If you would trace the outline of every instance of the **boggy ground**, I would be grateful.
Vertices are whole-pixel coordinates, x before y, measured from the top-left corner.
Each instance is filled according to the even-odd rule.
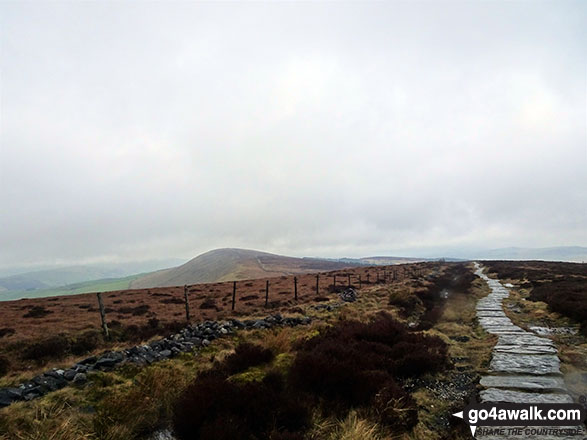
[[[227,377],[231,383],[256,383],[277,371],[286,378],[300,353],[309,350],[321,340],[329,347],[329,330],[340,325],[347,326],[344,335],[357,341],[378,337],[354,322],[370,325],[382,311],[388,313],[391,319],[406,327],[398,331],[403,335],[415,334],[405,341],[434,337],[440,338],[435,345],[442,346],[438,368],[422,368],[417,375],[397,362],[394,367],[381,366],[387,373],[375,373],[375,384],[389,376],[399,388],[389,385],[387,392],[407,403],[406,412],[410,416],[397,426],[394,421],[403,407],[397,405],[375,414],[361,403],[350,400],[335,411],[324,405],[331,395],[309,394],[309,424],[303,429],[303,438],[320,440],[335,439],[374,440],[392,438],[418,439],[469,438],[470,433],[459,419],[451,418],[450,413],[461,409],[468,398],[476,393],[478,373],[487,367],[494,341],[476,325],[474,312],[477,299],[487,294],[486,287],[476,279],[466,277],[471,272],[462,265],[430,263],[410,272],[419,275],[388,283],[362,286],[358,302],[327,308],[322,306],[339,303],[332,294],[317,307],[308,301],[293,305],[282,313],[295,313],[295,307],[313,317],[314,323],[308,327],[245,331],[217,340],[196,355],[187,354],[144,368],[128,366],[115,371],[93,373],[85,387],[68,387],[31,402],[19,402],[0,411],[0,439],[144,439],[156,430],[171,426],[179,399],[190,384],[206,370],[216,369],[244,342],[255,344],[271,352],[270,359],[242,370],[234,370]],[[389,348],[401,358],[401,344],[388,340]],[[244,393],[266,385],[244,386]],[[367,401],[374,396],[358,395]],[[303,383],[295,382],[304,393]],[[305,284],[310,284],[314,277],[310,276]]]

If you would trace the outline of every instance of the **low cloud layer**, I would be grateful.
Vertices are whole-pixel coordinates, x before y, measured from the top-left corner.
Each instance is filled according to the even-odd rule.
[[[412,254],[479,247],[587,245],[586,38],[587,7],[584,2],[551,2],[225,3],[133,2],[1,3],[0,266],[40,263],[134,260],[172,256],[187,258],[215,247],[247,247],[294,255],[359,256],[378,254]]]

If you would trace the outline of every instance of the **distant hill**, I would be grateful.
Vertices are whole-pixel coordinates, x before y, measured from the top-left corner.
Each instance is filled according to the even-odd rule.
[[[472,258],[491,260],[538,260],[551,261],[574,262],[587,262],[587,247],[572,246],[566,247],[532,248],[524,248],[514,247],[490,250],[478,252]]]
[[[89,281],[52,288],[23,291],[4,291],[0,290],[0,301],[7,301],[25,298],[40,298],[67,295],[71,295],[94,292],[102,292],[128,289],[132,280],[136,279],[140,274],[122,278],[112,278]]]
[[[63,267],[20,273],[0,278],[0,292],[26,292],[51,289],[98,280],[122,278],[141,273],[145,273],[177,265],[182,260],[172,259],[112,264],[98,264]]]
[[[395,257],[381,256],[376,256],[374,257],[369,257],[361,258],[360,260],[363,264],[374,265],[391,265],[398,264],[413,263],[418,262],[427,261],[427,259],[419,258]]]
[[[202,254],[178,267],[152,273],[138,278],[130,283],[131,288],[167,287],[180,285],[261,278],[276,276],[297,274],[335,270],[347,267],[357,266],[357,263],[345,262],[314,258],[299,258],[282,256],[254,250],[236,249],[227,248],[214,250]]]

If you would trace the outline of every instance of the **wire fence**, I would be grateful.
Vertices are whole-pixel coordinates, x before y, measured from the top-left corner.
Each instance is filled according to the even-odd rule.
[[[396,282],[422,275],[424,266],[416,263],[387,266],[362,266],[335,271],[274,277],[267,279],[254,279],[215,283],[186,285],[163,288],[144,289],[152,296],[170,296],[163,301],[167,304],[176,304],[184,310],[186,322],[191,322],[194,316],[192,312],[196,306],[199,310],[212,309],[235,313],[239,311],[241,305],[263,307],[267,309],[304,301],[323,301],[331,299],[323,295],[338,293],[350,288],[361,289],[367,285]],[[105,306],[104,296],[112,292],[96,292],[102,332],[109,339],[108,312],[116,312],[116,308]]]

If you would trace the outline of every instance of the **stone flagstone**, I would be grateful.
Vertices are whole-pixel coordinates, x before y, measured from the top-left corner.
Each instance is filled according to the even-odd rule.
[[[503,376],[495,375],[490,376],[481,377],[480,384],[487,388],[509,388],[514,389],[539,390],[548,390],[565,391],[566,387],[563,378],[559,376],[543,376],[521,375],[507,375]]]
[[[571,397],[567,394],[551,393],[536,393],[519,391],[507,390],[495,388],[489,388],[480,392],[481,402],[497,402],[520,403],[572,403],[573,401]]]
[[[489,333],[499,335],[498,343],[494,348],[490,369],[493,374],[483,376],[479,383],[485,388],[480,394],[481,400],[485,402],[548,403],[571,403],[572,401],[560,372],[560,362],[553,341],[522,329],[512,323],[503,310],[503,299],[509,297],[509,290],[497,280],[491,279],[484,274],[479,264],[475,262],[476,268],[476,275],[485,280],[491,289],[491,293],[479,301],[476,307],[479,324]],[[578,437],[568,436],[535,435],[530,432],[519,436],[506,434],[476,435],[477,439],[492,440],[518,439],[563,440]],[[538,426],[531,429],[540,429]]]

